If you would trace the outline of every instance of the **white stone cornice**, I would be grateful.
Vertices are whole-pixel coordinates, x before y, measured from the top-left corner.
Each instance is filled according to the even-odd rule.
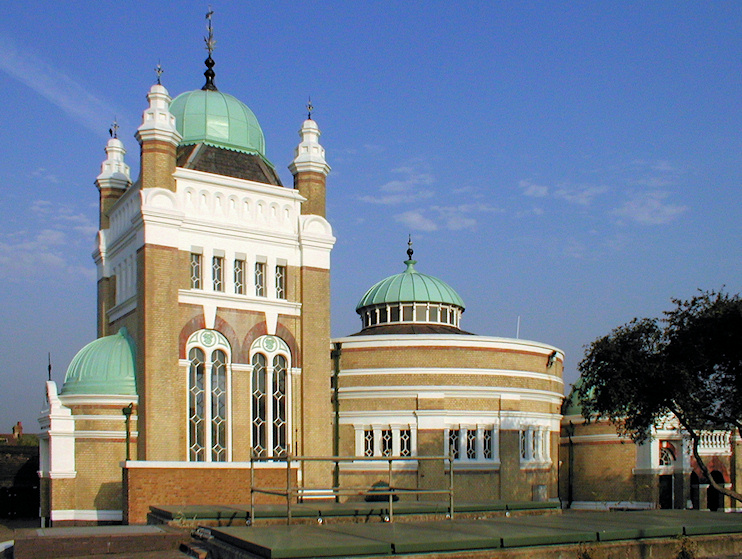
[[[177,167],[173,175],[178,183],[178,192],[188,187],[218,187],[263,195],[269,198],[279,198],[287,201],[299,203],[306,200],[295,190],[281,186],[272,185],[223,175],[217,175],[201,171]]]
[[[138,405],[138,396],[134,395],[116,395],[104,394],[100,395],[88,394],[70,394],[66,395],[61,395],[60,399],[65,406],[95,405],[126,406],[131,403]]]
[[[294,316],[299,316],[301,309],[301,303],[280,299],[270,299],[263,297],[256,297],[241,295],[233,295],[223,292],[203,291],[192,289],[194,290],[178,290],[178,302],[201,306],[208,304],[218,307],[266,313],[273,313]]]
[[[343,348],[359,349],[364,348],[397,347],[454,347],[517,351],[538,354],[548,357],[553,351],[557,351],[557,360],[563,362],[564,353],[556,347],[535,341],[507,338],[453,334],[404,334],[400,335],[371,335],[336,338],[331,341],[343,343]]]
[[[403,386],[372,386],[340,387],[339,392],[339,399],[416,398],[420,395],[430,392],[443,393],[445,398],[475,398],[498,399],[503,398],[507,395],[518,395],[522,401],[537,401],[557,405],[561,404],[563,397],[560,392],[533,389],[483,386],[433,385],[408,385]]]

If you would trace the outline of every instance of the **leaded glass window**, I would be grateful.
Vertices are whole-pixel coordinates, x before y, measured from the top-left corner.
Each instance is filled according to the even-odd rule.
[[[489,460],[493,458],[492,449],[492,429],[484,429],[483,434],[483,459]]]
[[[221,462],[230,460],[228,400],[229,396],[229,344],[222,334],[213,330],[199,330],[190,336],[187,342],[189,364],[188,377],[188,461],[217,461]]]
[[[244,295],[246,291],[245,290],[245,261],[240,259],[234,259],[234,284],[235,294]]]
[[[374,455],[374,433],[373,429],[365,429],[364,432],[364,456],[371,457]]]
[[[212,438],[211,443],[212,461],[223,462],[227,460],[227,435],[226,431],[227,421],[227,358],[225,352],[221,350],[217,350],[212,353],[211,382],[211,411]]]
[[[404,457],[408,457],[412,455],[412,446],[411,429],[401,429],[400,432],[400,456]]]
[[[261,297],[265,297],[265,263],[261,262],[256,262],[255,265],[254,277],[255,281],[255,295]]]
[[[213,291],[224,291],[223,276],[223,258],[219,256],[214,256],[212,260],[212,273]]]
[[[467,459],[472,460],[476,460],[476,447],[477,431],[474,429],[467,429],[466,432],[466,453]]]
[[[278,456],[285,454],[287,450],[287,444],[286,429],[287,425],[286,408],[286,358],[282,355],[275,355],[273,362],[273,387],[272,391],[273,403],[273,455]]]
[[[449,456],[451,456],[455,459],[459,459],[460,456],[459,451],[459,430],[453,428],[449,430],[448,440],[449,446]]]
[[[189,444],[189,460],[194,461],[203,461],[205,457],[205,372],[204,351],[199,348],[192,348],[189,353]]]
[[[256,455],[264,457],[277,457],[284,456],[290,451],[290,387],[290,350],[285,341],[275,336],[265,335],[254,340],[250,348],[252,369],[251,384],[252,428],[252,441],[253,451]]]
[[[392,429],[385,429],[381,431],[381,450],[383,456],[391,456],[393,451],[393,444]]]
[[[195,253],[191,253],[190,257],[190,269],[191,289],[201,289],[201,269],[202,255]]]
[[[267,450],[266,431],[266,357],[261,353],[256,353],[252,359],[253,372],[252,373],[252,444],[254,452],[259,456],[263,456]]]
[[[276,297],[280,299],[286,299],[286,266],[282,265],[277,265],[275,269],[275,277]]]

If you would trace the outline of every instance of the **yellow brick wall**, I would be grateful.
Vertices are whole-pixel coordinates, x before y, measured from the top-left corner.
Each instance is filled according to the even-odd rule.
[[[316,215],[325,217],[326,182],[326,178],[324,174],[316,172],[303,172],[294,175],[294,187],[303,196],[308,200],[302,204],[301,213],[304,215]]]
[[[154,140],[145,142],[141,146],[140,152],[141,156],[141,167],[140,180],[142,189],[155,187],[167,189],[174,192],[176,189],[176,184],[173,175],[175,171],[176,161],[176,148],[172,143]]]
[[[140,457],[149,460],[182,460],[185,446],[186,404],[186,388],[178,362],[178,345],[181,326],[178,322],[177,307],[178,288],[187,283],[187,270],[178,251],[172,248],[146,244],[138,253],[138,304],[137,353],[140,435],[138,445]]]
[[[330,357],[330,275],[328,270],[302,267],[302,306],[301,343],[302,351],[301,397],[302,408],[300,413],[302,430],[300,445],[295,451],[305,455],[328,456],[332,453],[332,424],[333,418],[330,397],[330,381],[332,369]],[[328,468],[324,465],[312,462],[305,464],[304,473],[308,485],[329,485],[331,479]]]

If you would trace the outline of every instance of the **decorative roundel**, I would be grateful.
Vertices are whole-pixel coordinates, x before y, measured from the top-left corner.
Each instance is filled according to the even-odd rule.
[[[258,338],[253,342],[250,349],[251,353],[258,351],[262,351],[269,353],[283,352],[290,356],[290,349],[284,340],[276,336],[265,335]]]
[[[193,333],[189,338],[187,344],[188,346],[197,345],[207,348],[213,348],[218,346],[226,348],[230,347],[229,343],[225,337],[219,332],[215,330],[210,330],[204,329]]]

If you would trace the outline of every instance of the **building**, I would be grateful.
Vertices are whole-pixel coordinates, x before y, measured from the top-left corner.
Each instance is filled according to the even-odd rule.
[[[562,464],[560,471],[560,496],[564,507],[587,509],[645,509],[662,508],[669,509],[734,510],[733,501],[720,493],[710,485],[692,455],[689,436],[681,429],[677,421],[670,417],[654,428],[650,439],[640,445],[618,434],[615,426],[606,420],[585,420],[575,387],[564,401],[559,459]],[[729,431],[708,431],[701,434],[699,452],[715,481],[728,488],[740,491],[738,470],[742,453],[742,442]]]
[[[251,453],[262,458],[254,475],[267,485],[286,479],[284,456],[454,456],[461,498],[539,500],[557,498],[557,456],[563,353],[557,349],[537,342],[476,336],[459,329],[464,303],[442,280],[416,272],[410,251],[404,272],[383,280],[368,291],[357,308],[364,325],[358,334],[330,341],[330,255],[335,239],[325,215],[327,164],[318,126],[310,116],[302,125],[291,169],[295,184],[284,188],[266,154],[262,128],[247,105],[216,88],[210,52],[203,88],[173,98],[159,81],[148,90],[148,105],[136,134],[141,156],[141,176],[131,180],[123,143],[114,134],[106,146],[106,157],[96,181],[100,194],[100,226],[94,258],[98,269],[98,339],[83,348],[71,363],[62,388],[50,381],[46,387],[48,405],[41,414],[41,514],[46,523],[144,522],[149,505],[249,502]],[[336,480],[331,462],[292,462],[289,474],[293,483],[302,488],[330,488]],[[408,460],[395,466],[409,482],[421,488],[442,483],[443,470],[423,461]],[[340,481],[368,486],[378,480],[378,463],[361,460],[341,466]]]

